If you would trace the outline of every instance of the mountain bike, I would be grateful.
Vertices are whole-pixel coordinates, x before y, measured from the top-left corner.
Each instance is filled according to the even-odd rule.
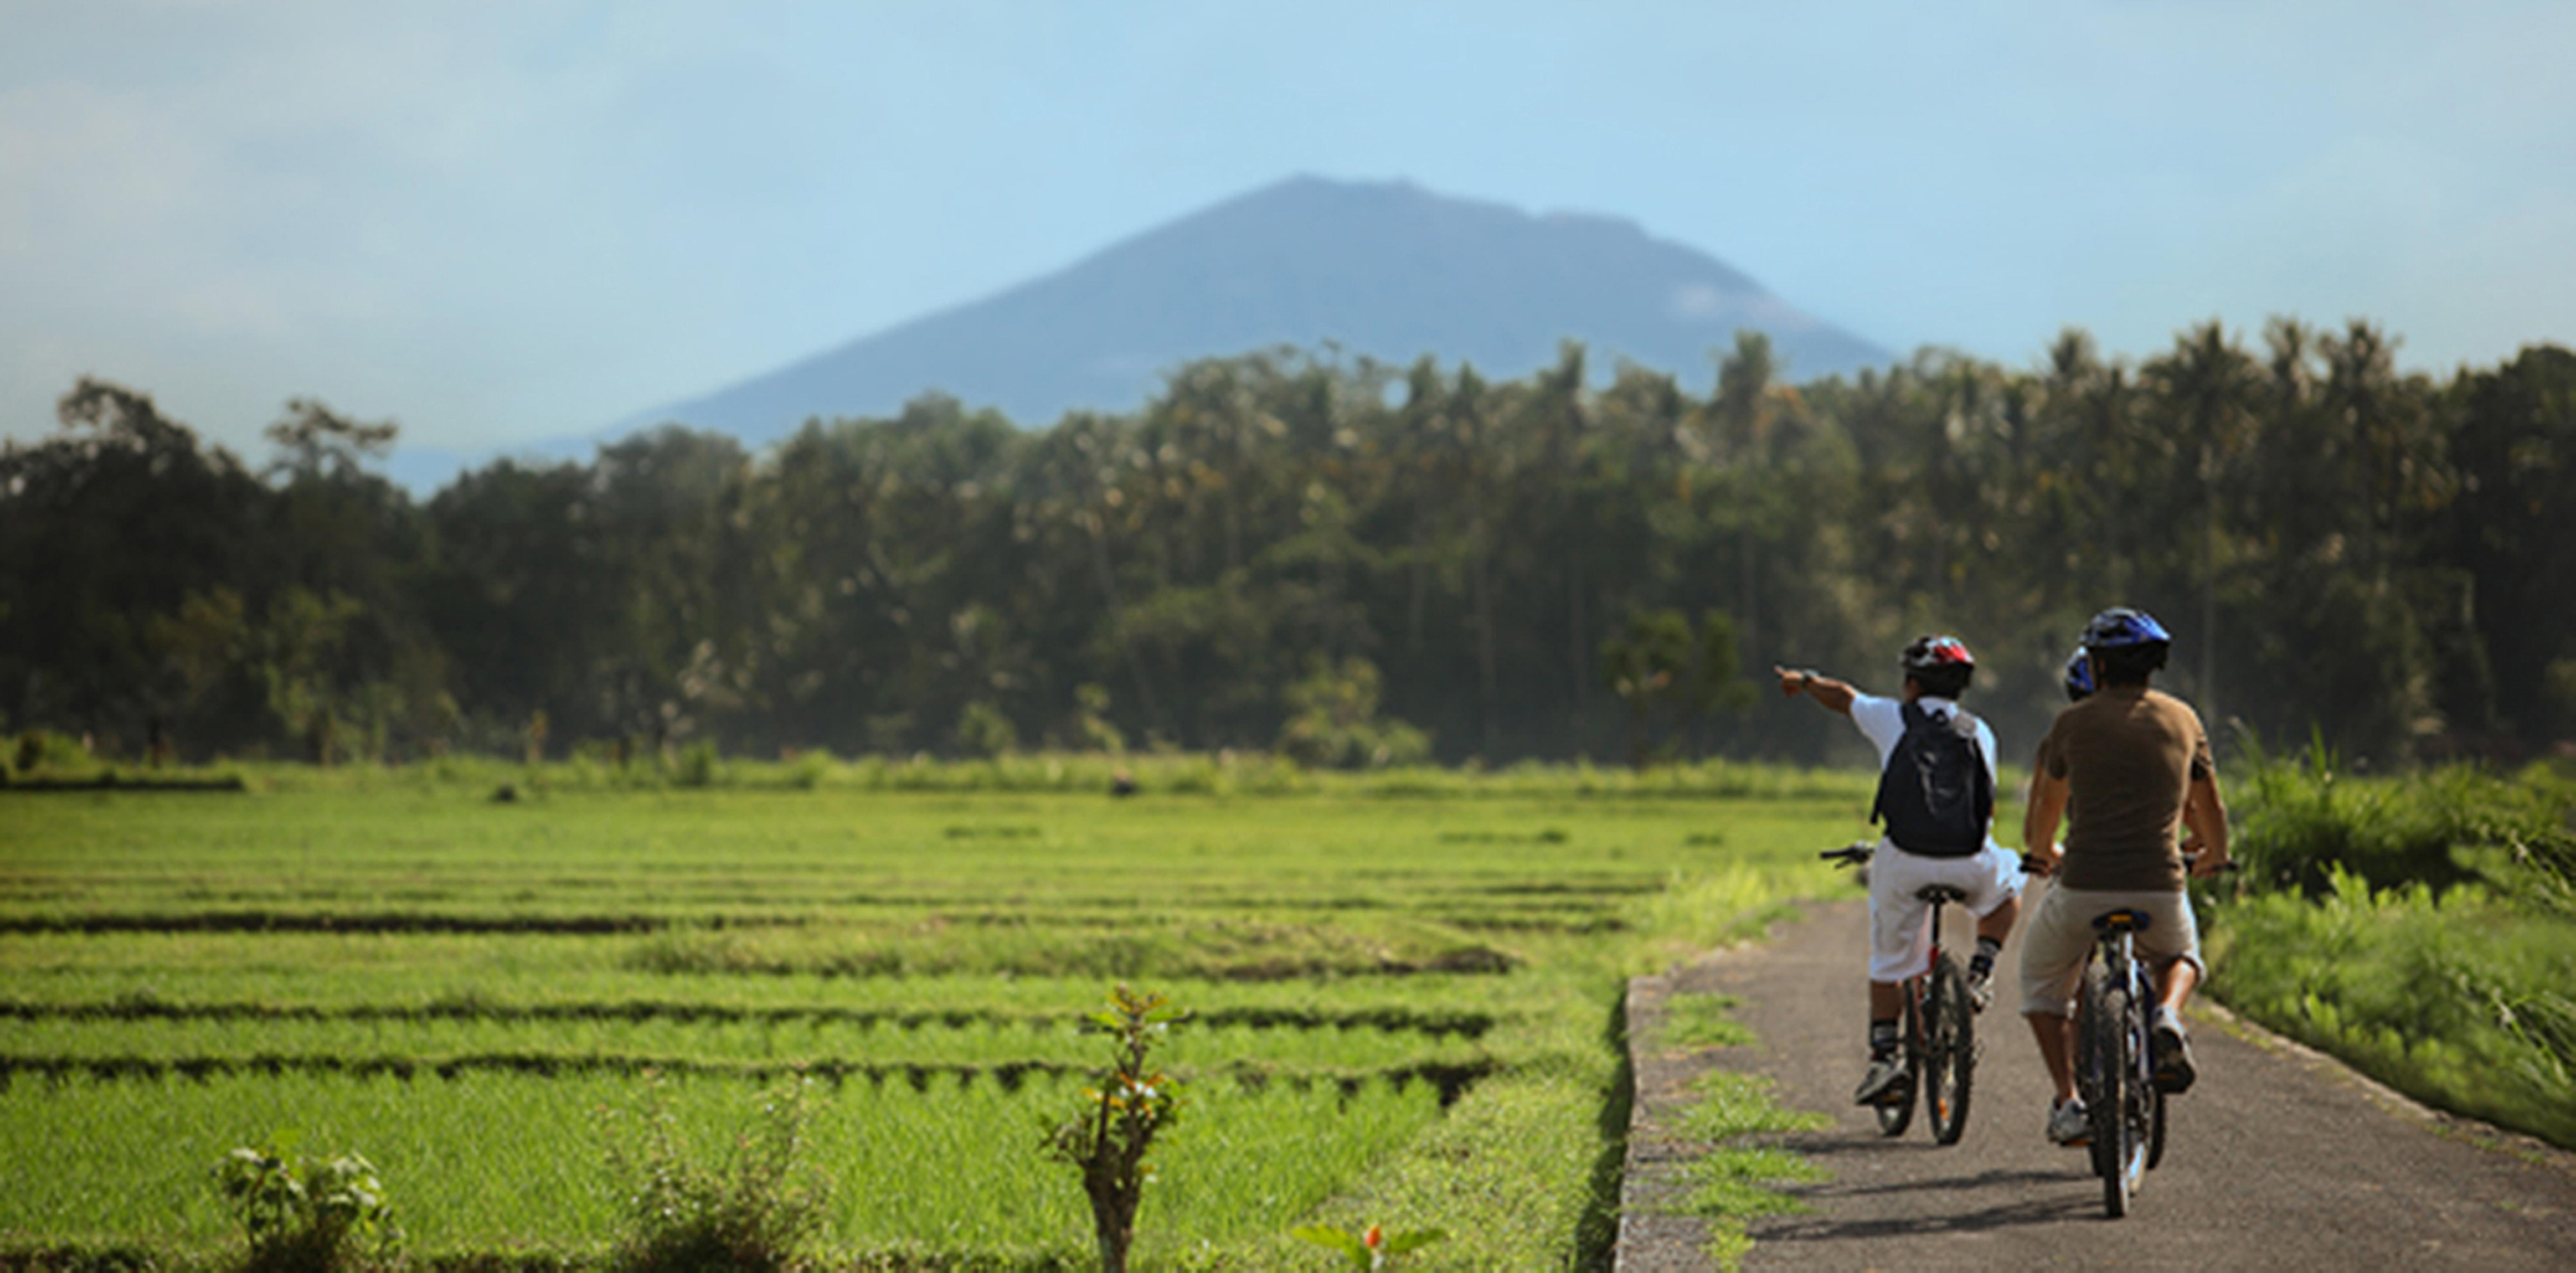
[[[2159,1164],[2165,1143],[2165,1099],[2154,1082],[2148,1027],[2157,992],[2147,967],[2134,956],[2134,935],[2149,926],[2147,913],[2124,907],[2107,912],[2092,921],[2100,937],[2082,979],[2078,1003],[2076,1072],[2078,1089],[2090,1119],[2089,1146],[2093,1169],[2103,1182],[2106,1213],[2114,1219],[2125,1216],[2145,1171]]]
[[[1900,1036],[1907,1077],[1873,1108],[1883,1136],[1901,1136],[1911,1124],[1916,1086],[1920,1083],[1925,1113],[1937,1144],[1954,1146],[1963,1134],[1969,1110],[1975,1061],[1974,1012],[1961,968],[1941,943],[1941,921],[1946,905],[1966,901],[1965,891],[1936,883],[1920,889],[1915,896],[1930,904],[1931,957],[1928,972],[1902,984]],[[1818,855],[1849,868],[1865,868],[1876,850],[1867,840]]]

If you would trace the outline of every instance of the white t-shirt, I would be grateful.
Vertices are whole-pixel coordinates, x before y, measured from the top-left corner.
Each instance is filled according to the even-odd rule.
[[[1904,733],[1901,701],[1856,692],[1851,707],[1850,718],[1875,747],[1882,773]],[[1997,746],[1993,733],[1982,717],[1974,718],[1975,736],[1992,785],[1999,785],[1997,774]],[[1925,695],[1915,700],[1917,706],[1937,720],[1946,720],[1959,709],[1953,700]],[[1989,828],[1988,847],[1995,846]]]

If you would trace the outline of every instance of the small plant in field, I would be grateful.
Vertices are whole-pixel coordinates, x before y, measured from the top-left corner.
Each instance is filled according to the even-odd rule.
[[[262,1147],[236,1147],[214,1168],[218,1184],[246,1232],[249,1250],[245,1268],[261,1273],[320,1273],[357,1266],[371,1254],[387,1254],[396,1237],[386,1192],[371,1162],[353,1153],[321,1160],[292,1154],[292,1136],[278,1136]]]
[[[1342,1253],[1352,1269],[1367,1273],[1385,1268],[1394,1257],[1445,1239],[1445,1230],[1433,1229],[1386,1233],[1380,1226],[1372,1225],[1358,1234],[1334,1226],[1317,1224],[1292,1230],[1292,1236]]]
[[[757,1123],[733,1138],[729,1153],[711,1157],[684,1136],[662,1075],[648,1072],[641,1109],[604,1111],[608,1160],[630,1228],[615,1252],[613,1267],[624,1273],[691,1273],[720,1269],[751,1273],[776,1273],[801,1266],[798,1249],[820,1223],[824,1193],[820,1180],[798,1166],[810,1121],[810,1080],[799,1074],[759,1093]]]
[[[1121,983],[1110,996],[1110,1010],[1092,1015],[1092,1020],[1115,1037],[1112,1062],[1099,1088],[1084,1090],[1086,1106],[1080,1115],[1055,1129],[1048,1141],[1054,1157],[1079,1169],[1094,1218],[1096,1239],[1104,1273],[1124,1273],[1143,1187],[1155,1169],[1145,1160],[1156,1135],[1174,1123],[1182,1105],[1174,1079],[1150,1067],[1151,1049],[1183,1015],[1158,994],[1137,994]]]

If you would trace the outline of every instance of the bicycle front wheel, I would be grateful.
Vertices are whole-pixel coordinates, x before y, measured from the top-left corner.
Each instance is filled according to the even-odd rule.
[[[1925,1009],[1925,1055],[1922,1070],[1925,1111],[1937,1144],[1954,1146],[1962,1136],[1969,1111],[1975,1053],[1973,1011],[1967,995],[1964,977],[1954,960],[1945,952],[1932,967]]]

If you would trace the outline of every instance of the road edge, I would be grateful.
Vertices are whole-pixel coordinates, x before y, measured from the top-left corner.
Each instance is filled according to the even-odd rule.
[[[1662,1204],[1685,1189],[1680,1169],[1705,1148],[1666,1129],[1686,1104],[1691,1080],[1714,1061],[1693,1064],[1691,1055],[1668,1053],[1646,1045],[1659,1036],[1675,981],[1686,968],[1721,958],[1738,947],[1728,947],[1671,966],[1661,973],[1632,976],[1626,983],[1623,1006],[1626,1041],[1634,1094],[1625,1136],[1617,1234],[1612,1251],[1612,1273],[1696,1273],[1716,1267],[1704,1254],[1709,1234],[1701,1219],[1669,1210]]]
[[[2535,1136],[2430,1106],[2364,1073],[2338,1057],[2277,1032],[2205,993],[2188,1010],[2208,1019],[2235,1036],[2265,1050],[2292,1059],[2311,1071],[2357,1090],[2387,1113],[2437,1134],[2491,1152],[2504,1153],[2576,1178],[2576,1154]]]

